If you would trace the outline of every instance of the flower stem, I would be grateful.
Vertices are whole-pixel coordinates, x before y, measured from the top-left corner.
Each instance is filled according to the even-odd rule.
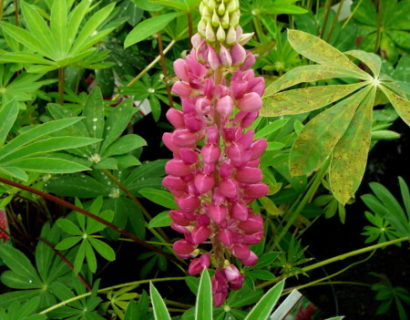
[[[374,51],[377,53],[379,51],[381,38],[382,26],[382,1],[380,0],[378,0],[378,12],[377,25],[377,29],[375,45]]]
[[[0,0],[0,21],[2,20],[4,9],[4,0]]]
[[[357,5],[342,26],[342,29],[344,29],[350,21],[352,18],[354,16],[361,5],[363,1],[364,0],[359,0],[358,4]]]
[[[167,94],[168,101],[170,109],[171,108],[173,108],[174,104],[173,105],[173,100],[171,92],[171,88],[169,84],[168,72],[167,70],[165,57],[164,52],[163,43],[161,33],[158,33],[157,36],[158,42],[158,46],[161,64],[161,66],[164,78]]]
[[[63,67],[58,69],[58,87],[59,97],[59,101],[61,105],[64,105],[64,94],[65,76],[65,71]]]
[[[111,229],[132,240],[136,243],[150,250],[162,255],[173,262],[179,266],[180,261],[173,256],[165,252],[159,248],[147,243],[124,229],[117,226],[106,220],[72,204],[60,198],[41,191],[4,178],[0,177],[0,182],[7,184],[40,196],[48,200],[72,210],[80,213],[96,221],[97,221]]]
[[[161,278],[142,280],[130,282],[112,286],[97,290],[97,293],[102,293],[106,292],[125,287],[138,285],[145,284],[151,282],[179,281],[184,280],[185,280],[185,277],[169,277],[165,278]],[[48,308],[44,310],[39,313],[41,315],[46,314],[72,302],[77,301],[90,296],[92,295],[92,292],[88,292],[65,300]]]
[[[13,1],[14,7],[15,22],[16,26],[19,26],[20,22],[18,21],[20,20],[19,15],[19,4],[18,0],[15,0]]]
[[[334,19],[330,30],[326,38],[326,41],[329,42],[334,31],[338,22],[339,17],[342,9],[344,5],[345,0],[341,0],[338,5],[338,7],[335,18]]]
[[[328,21],[330,13],[331,7],[333,0],[327,0],[325,6],[325,14],[323,23],[322,28],[319,35],[320,38],[323,38],[324,34],[325,34]]]
[[[193,30],[193,22],[192,13],[190,10],[187,14],[188,28],[189,39],[191,39],[194,33]]]
[[[280,281],[280,280],[288,278],[316,269],[332,263],[344,260],[351,257],[376,250],[382,248],[395,244],[407,241],[409,241],[410,239],[409,237],[401,237],[403,238],[396,239],[389,241],[369,246],[348,252],[319,262],[305,267],[298,271],[289,274],[285,274],[278,277],[276,279],[264,282],[259,285],[258,284],[258,288],[262,288],[271,285]]]

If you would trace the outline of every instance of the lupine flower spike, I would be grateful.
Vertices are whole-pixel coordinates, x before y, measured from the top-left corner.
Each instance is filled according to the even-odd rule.
[[[257,117],[262,104],[262,98],[265,86],[263,77],[256,77],[251,67],[256,60],[252,53],[244,49],[243,45],[250,39],[251,34],[243,34],[239,24],[239,0],[203,0],[200,5],[201,19],[198,28],[198,33],[191,38],[193,49],[184,59],[179,59],[174,62],[175,73],[179,80],[173,85],[173,92],[181,98],[182,110],[170,109],[167,113],[167,118],[175,128],[173,132],[164,134],[163,142],[173,153],[173,159],[168,162],[165,169],[168,176],[164,178],[163,184],[175,196],[179,209],[170,212],[173,229],[184,235],[184,239],[175,242],[173,248],[176,255],[185,259],[193,259],[189,266],[189,273],[194,276],[212,265],[216,269],[212,281],[215,306],[223,305],[230,289],[236,290],[242,288],[244,276],[235,265],[235,258],[239,259],[245,266],[255,265],[258,259],[255,253],[250,250],[249,246],[257,243],[263,238],[263,223],[261,215],[253,212],[249,207],[252,201],[267,194],[269,189],[262,181],[262,173],[259,167],[260,158],[268,145],[264,139],[254,139],[254,130],[246,130]]]
[[[5,210],[4,210],[0,208],[0,244],[3,240],[5,242],[9,240],[9,236],[8,233],[9,231],[7,218]]]

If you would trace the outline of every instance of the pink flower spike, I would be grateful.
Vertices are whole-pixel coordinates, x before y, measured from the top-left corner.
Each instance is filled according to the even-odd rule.
[[[9,230],[7,218],[6,211],[2,209],[0,209],[0,240],[3,239],[5,243],[8,239],[9,241],[10,237],[6,232],[10,231]]]
[[[237,170],[236,178],[239,182],[243,183],[252,184],[257,183],[262,181],[262,173],[261,169],[257,168],[245,167]]]
[[[181,148],[179,151],[179,155],[184,162],[188,164],[194,164],[198,159],[198,154],[194,151],[191,149],[185,148]]]
[[[162,137],[162,140],[164,144],[167,148],[173,152],[178,152],[179,148],[173,143],[173,137],[172,133],[166,132],[165,132]]]
[[[200,205],[200,201],[197,197],[189,195],[188,196],[182,197],[178,197],[177,196],[176,201],[181,210],[185,212],[192,212],[196,210]]]
[[[260,157],[265,151],[267,147],[267,142],[265,139],[261,138],[253,142],[251,146],[251,151],[252,157],[251,155],[251,160],[254,160]]]
[[[233,179],[228,179],[230,178],[227,179],[222,181],[219,185],[219,189],[222,195],[223,195],[229,198],[235,198],[238,194],[238,192],[237,185]]]
[[[243,71],[247,70],[253,66],[255,64],[256,60],[254,54],[253,54],[249,51],[247,51],[247,55],[244,63],[241,67],[240,70],[244,70]]]
[[[190,96],[192,92],[192,88],[191,87],[188,83],[180,81],[178,81],[173,85],[172,90],[172,92],[177,95],[182,97],[186,97]]]
[[[202,146],[201,152],[203,159],[205,163],[214,163],[219,159],[220,155],[220,151],[219,147],[214,144],[208,144],[203,147]]]
[[[172,141],[176,147],[194,147],[196,144],[197,138],[195,134],[186,129],[178,129],[174,131],[172,138]]]
[[[208,175],[201,174],[197,174],[195,177],[195,186],[199,193],[202,194],[206,193],[212,189],[214,187],[215,181],[213,177]]]
[[[227,247],[231,247],[234,241],[233,240],[233,235],[231,231],[227,229],[223,229],[219,231],[218,235],[218,239]]]
[[[219,224],[226,219],[227,215],[227,208],[224,206],[212,204],[208,207],[207,213],[208,212],[209,217],[218,224]]]
[[[246,51],[243,47],[243,46],[237,43],[231,48],[231,52],[232,60],[233,65],[238,65],[243,64],[246,58]]]
[[[248,235],[243,235],[243,236],[242,240],[244,244],[248,245],[252,245],[257,244],[261,241],[264,236],[264,232],[256,232],[256,233]]]
[[[208,46],[208,62],[211,68],[215,70],[220,66],[221,62],[215,50],[212,46]]]
[[[254,184],[251,184],[245,187],[244,190],[244,194],[249,198],[253,198],[255,199],[263,197],[267,195],[269,191],[268,187],[266,184],[262,183],[258,183]]]
[[[182,160],[177,159],[173,159],[169,161],[168,161],[165,167],[165,169],[166,173],[173,176],[180,177],[185,176],[191,173],[193,170],[190,166],[186,165]]]
[[[170,216],[173,221],[179,225],[184,226],[186,226],[190,224],[191,222],[188,218],[187,220],[183,212],[175,210],[171,210],[169,213]]]
[[[237,244],[233,246],[233,255],[239,259],[244,265],[248,266],[252,266],[256,264],[258,259],[255,253],[254,253],[246,246],[242,244]]]
[[[162,185],[168,189],[174,194],[178,196],[179,195],[183,194],[186,190],[186,184],[181,178],[174,176],[166,176],[162,181]]]
[[[200,257],[193,260],[191,262],[189,266],[188,271],[190,275],[196,275],[201,273],[202,271],[210,266],[210,259],[209,254],[204,254],[200,256]]]
[[[220,53],[219,54],[220,60],[223,66],[228,67],[232,66],[232,58],[230,52],[222,45],[220,49]]]
[[[208,138],[207,142],[209,143],[207,144],[216,144],[218,143],[218,139],[219,135],[218,132],[218,128],[216,125],[212,125],[214,126],[211,126],[206,129],[206,133]]]
[[[246,94],[238,101],[238,107],[241,111],[250,112],[254,112],[259,110],[262,106],[262,100],[260,96],[256,93],[255,92],[251,92]]]
[[[222,117],[224,119],[228,117],[232,112],[233,108],[233,99],[228,95],[222,98],[217,102],[216,109]]]
[[[183,81],[188,82],[189,82],[188,67],[186,61],[182,59],[177,59],[173,64],[175,72],[178,78]]]
[[[211,232],[208,227],[204,226],[199,226],[201,227],[195,228],[192,232],[192,239],[195,244],[200,244],[204,242],[208,239],[211,234]]]
[[[167,111],[166,116],[166,117],[171,124],[176,128],[185,128],[184,120],[184,116],[182,112],[174,108],[171,108]]]
[[[184,123],[187,129],[191,131],[192,132],[196,132],[202,129],[203,125],[203,122],[194,115],[192,114],[186,114],[185,116]]]
[[[253,123],[257,118],[259,114],[256,110],[255,112],[247,112],[245,117],[242,119],[241,124],[242,128],[247,128],[253,124]]]
[[[242,222],[238,225],[239,228],[247,234],[252,234],[258,232],[262,232],[263,230],[263,220],[261,215],[259,214],[251,214],[246,221]]]
[[[231,213],[232,211],[232,217],[240,221],[246,221],[248,218],[248,209],[246,205],[238,202],[235,202],[235,203],[232,208]]]
[[[177,241],[173,244],[173,249],[175,253],[178,257],[184,258],[188,258],[192,256],[192,252],[196,249],[194,245],[190,243],[185,240],[182,239]]]

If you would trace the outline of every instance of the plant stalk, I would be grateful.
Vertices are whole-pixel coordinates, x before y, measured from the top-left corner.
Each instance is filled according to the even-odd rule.
[[[324,34],[326,30],[327,25],[333,0],[327,0],[325,6],[325,15],[323,23],[322,28],[319,35],[320,38],[323,38]]]
[[[2,20],[4,9],[4,0],[0,0],[0,21]]]
[[[190,10],[187,14],[188,27],[188,31],[189,39],[191,39],[194,33],[193,30],[193,22],[192,13]],[[190,45],[192,48],[192,45],[190,41]]]
[[[173,100],[171,92],[171,88],[169,84],[168,72],[167,70],[163,44],[161,33],[158,33],[157,36],[158,42],[158,46],[161,64],[161,66],[164,78],[166,88],[169,107],[172,108],[174,107]]]
[[[382,27],[382,0],[378,0],[378,12],[377,25],[376,38],[374,51],[375,51],[377,54],[380,48],[381,35]]]
[[[329,42],[334,31],[338,22],[339,17],[342,9],[344,5],[345,0],[341,0],[338,5],[338,9],[337,10],[336,15],[333,22],[330,30],[326,38],[326,41]]]
[[[58,69],[58,85],[59,101],[61,105],[64,105],[64,95],[65,77],[65,69],[62,67]]]
[[[161,278],[142,280],[125,283],[104,288],[97,291],[97,293],[102,293],[125,287],[130,286],[145,284],[151,282],[155,282],[176,281],[180,281],[185,280],[185,277],[168,277],[166,278]],[[65,305],[82,299],[91,296],[92,292],[88,292],[71,298],[60,302],[60,303],[54,305],[44,310],[39,313],[41,315],[46,314],[61,307]]]
[[[129,238],[138,244],[144,247],[157,253],[162,255],[173,262],[179,266],[180,261],[175,257],[152,245],[147,243],[124,229],[117,226],[108,221],[103,219],[98,216],[94,215],[94,214],[76,206],[71,203],[64,200],[60,198],[41,191],[4,178],[0,177],[0,182],[7,184],[40,196],[48,200],[65,207],[71,210],[76,211],[98,222],[119,233],[125,237]]]
[[[354,256],[373,251],[382,248],[395,244],[410,240],[410,237],[401,237],[403,238],[396,239],[389,241],[369,246],[342,254],[319,262],[303,268],[302,267],[300,271],[296,271],[292,273],[282,275],[273,280],[268,281],[264,282],[257,286],[258,288],[262,288],[276,283],[282,280],[322,267],[335,262],[341,261]]]
[[[16,26],[19,26],[20,25],[19,10],[19,4],[18,0],[15,0],[13,1],[14,7],[15,22]]]

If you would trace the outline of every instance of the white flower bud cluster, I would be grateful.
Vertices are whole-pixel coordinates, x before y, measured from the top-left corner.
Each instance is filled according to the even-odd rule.
[[[210,43],[216,42],[230,46],[236,43],[237,37],[236,30],[239,25],[240,11],[239,0],[202,0],[200,4],[200,9],[201,19],[198,26],[198,33]]]

